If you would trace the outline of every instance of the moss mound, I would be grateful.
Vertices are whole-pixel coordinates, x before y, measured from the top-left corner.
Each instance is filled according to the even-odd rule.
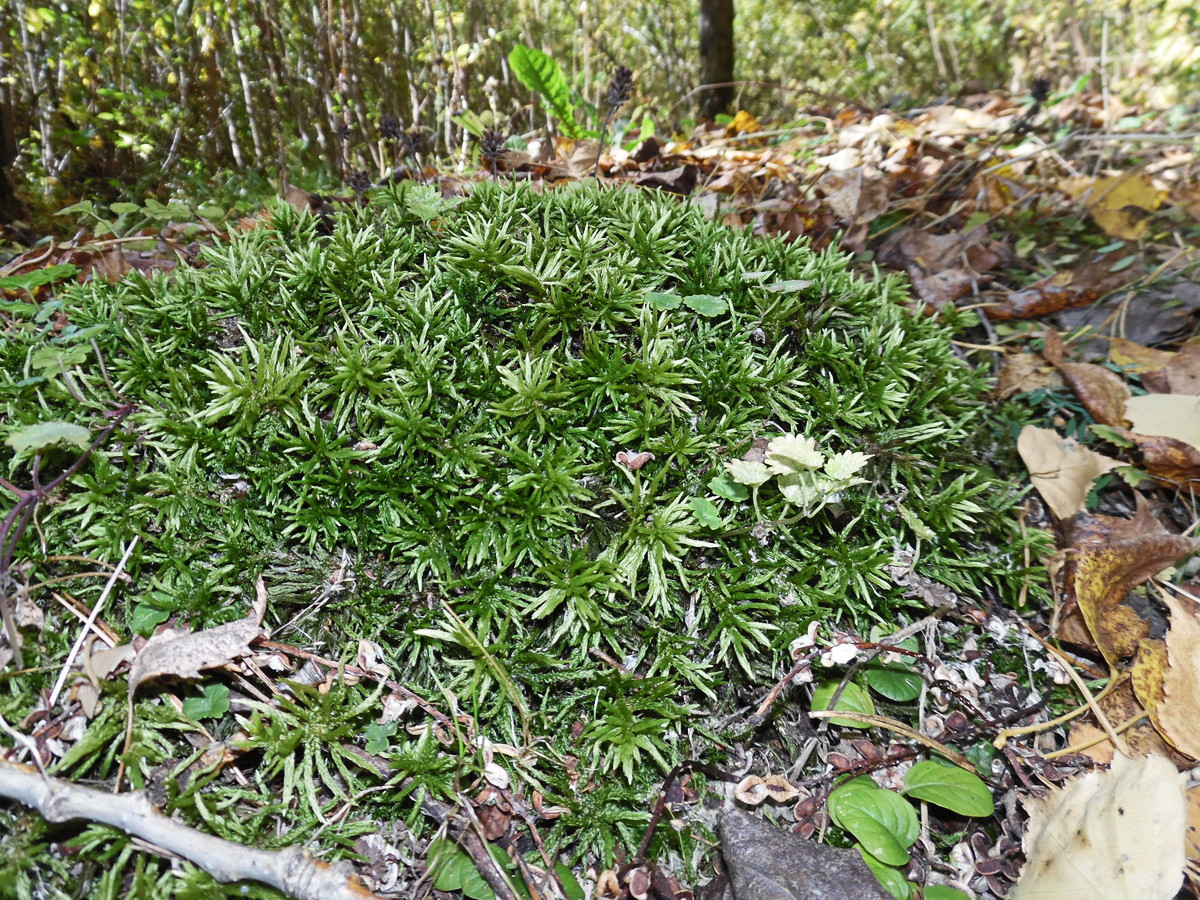
[[[263,227],[207,251],[204,268],[73,289],[36,317],[13,318],[0,369],[0,396],[9,430],[53,418],[101,428],[101,412],[128,400],[138,408],[41,518],[42,542],[26,534],[22,554],[73,552],[115,561],[122,541],[142,535],[126,596],[128,625],[144,632],[172,614],[203,624],[243,616],[257,574],[264,573],[278,623],[305,609],[346,550],[347,578],[297,625],[335,657],[361,636],[382,643],[396,678],[422,691],[451,688],[502,741],[542,734],[553,750],[632,777],[637,763],[675,759],[679,724],[700,708],[719,715],[772,681],[789,644],[815,618],[891,622],[914,601],[887,571],[902,553],[921,575],[972,595],[1013,593],[1020,565],[993,548],[1009,541],[1010,486],[993,478],[976,454],[984,384],[953,356],[945,318],[910,316],[893,281],[863,282],[838,257],[729,230],[676,203],[589,183],[547,192],[485,184],[457,203],[415,185],[395,190],[339,218],[331,235],[284,207]],[[5,449],[10,474],[29,462]],[[48,468],[70,458],[56,448]]]

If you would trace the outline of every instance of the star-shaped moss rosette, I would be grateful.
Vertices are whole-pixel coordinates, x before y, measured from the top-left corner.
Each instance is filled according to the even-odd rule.
[[[757,489],[774,478],[779,491],[789,503],[798,508],[799,518],[811,517],[831,503],[837,502],[845,490],[855,485],[867,483],[867,479],[857,475],[873,457],[869,454],[850,451],[827,455],[818,448],[815,439],[797,435],[783,435],[768,442],[763,461],[752,459],[726,460],[725,467],[731,480],[748,488],[757,511]]]

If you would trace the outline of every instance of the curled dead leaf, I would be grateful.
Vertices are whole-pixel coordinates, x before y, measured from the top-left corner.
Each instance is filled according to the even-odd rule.
[[[153,678],[171,676],[188,679],[200,678],[201,670],[219,667],[251,652],[249,644],[262,635],[260,624],[252,617],[228,623],[194,633],[178,629],[168,629],[152,636],[138,653],[130,668],[128,690],[131,699],[143,682]]]

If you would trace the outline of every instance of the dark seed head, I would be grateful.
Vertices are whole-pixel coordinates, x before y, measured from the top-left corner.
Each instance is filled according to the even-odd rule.
[[[399,140],[406,154],[411,156],[415,156],[423,152],[425,148],[425,139],[423,134],[418,129],[414,128],[400,135]]]
[[[618,107],[628,101],[632,95],[633,85],[633,72],[627,67],[618,65],[611,78],[606,99],[609,106]]]
[[[1049,96],[1051,85],[1050,79],[1045,76],[1040,76],[1034,79],[1031,88],[1031,94],[1034,100],[1039,103],[1045,102]]]
[[[343,122],[336,122],[333,127],[333,133],[338,140],[345,142],[349,139],[351,132],[349,125]]]
[[[504,145],[507,137],[499,131],[490,128],[483,131],[481,138],[481,147],[484,158],[495,165],[504,157],[506,151]]]
[[[399,120],[394,116],[386,114],[381,117],[379,127],[382,138],[386,140],[396,140],[401,136],[401,132]]]
[[[361,195],[371,187],[371,178],[367,171],[360,169],[356,169],[351,171],[347,178],[347,182],[349,186],[356,194]]]

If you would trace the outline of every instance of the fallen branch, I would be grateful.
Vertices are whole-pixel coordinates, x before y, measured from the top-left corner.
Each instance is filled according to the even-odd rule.
[[[247,879],[266,884],[298,900],[370,900],[378,897],[360,884],[348,862],[329,864],[314,859],[299,846],[275,851],[259,850],[199,832],[158,812],[143,792],[113,794],[78,786],[59,779],[44,776],[34,768],[0,759],[0,797],[11,798],[37,811],[46,820],[57,823],[80,819],[110,825],[196,864],[221,884]]]

